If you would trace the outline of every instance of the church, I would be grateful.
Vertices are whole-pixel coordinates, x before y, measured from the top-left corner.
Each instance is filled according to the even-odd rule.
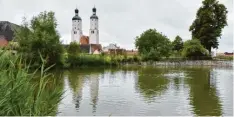
[[[71,38],[71,42],[75,42],[79,44],[80,46],[81,51],[85,53],[94,54],[100,54],[102,49],[101,43],[100,45],[99,42],[99,35],[98,20],[98,16],[96,14],[96,9],[95,6],[92,10],[93,13],[90,18],[90,25],[89,36],[87,36],[83,35],[82,28],[82,19],[79,15],[79,11],[76,7],[75,11],[75,15],[72,19],[72,25]]]

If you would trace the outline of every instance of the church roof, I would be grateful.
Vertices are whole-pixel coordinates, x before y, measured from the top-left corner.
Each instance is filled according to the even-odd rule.
[[[76,15],[71,19],[74,20],[82,20],[80,16]]]
[[[94,14],[89,18],[92,19],[98,19],[98,16]]]

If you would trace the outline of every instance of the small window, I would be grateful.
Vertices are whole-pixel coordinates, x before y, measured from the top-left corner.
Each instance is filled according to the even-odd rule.
[[[77,31],[74,31],[74,34],[77,34]]]
[[[94,32],[95,31],[91,31],[92,35]]]

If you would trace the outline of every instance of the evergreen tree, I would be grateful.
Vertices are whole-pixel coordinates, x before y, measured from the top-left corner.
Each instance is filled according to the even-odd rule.
[[[183,42],[181,37],[180,36],[176,36],[175,40],[172,42],[173,48],[173,50],[178,51],[182,50],[183,48]]]

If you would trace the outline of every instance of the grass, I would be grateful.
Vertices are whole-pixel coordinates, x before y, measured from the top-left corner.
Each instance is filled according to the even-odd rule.
[[[2,51],[0,54],[0,115],[3,116],[39,116],[52,115],[56,115],[57,110],[57,106],[61,99],[62,93],[61,88],[53,87],[54,81],[51,81],[51,74],[45,74],[50,68],[45,69],[43,64],[39,70],[40,75],[35,75],[36,71],[32,73],[29,72],[29,65],[24,64],[23,60],[19,56],[8,53]]]
[[[219,55],[220,56],[216,56],[215,59],[226,60],[233,60],[233,56],[231,56]]]

